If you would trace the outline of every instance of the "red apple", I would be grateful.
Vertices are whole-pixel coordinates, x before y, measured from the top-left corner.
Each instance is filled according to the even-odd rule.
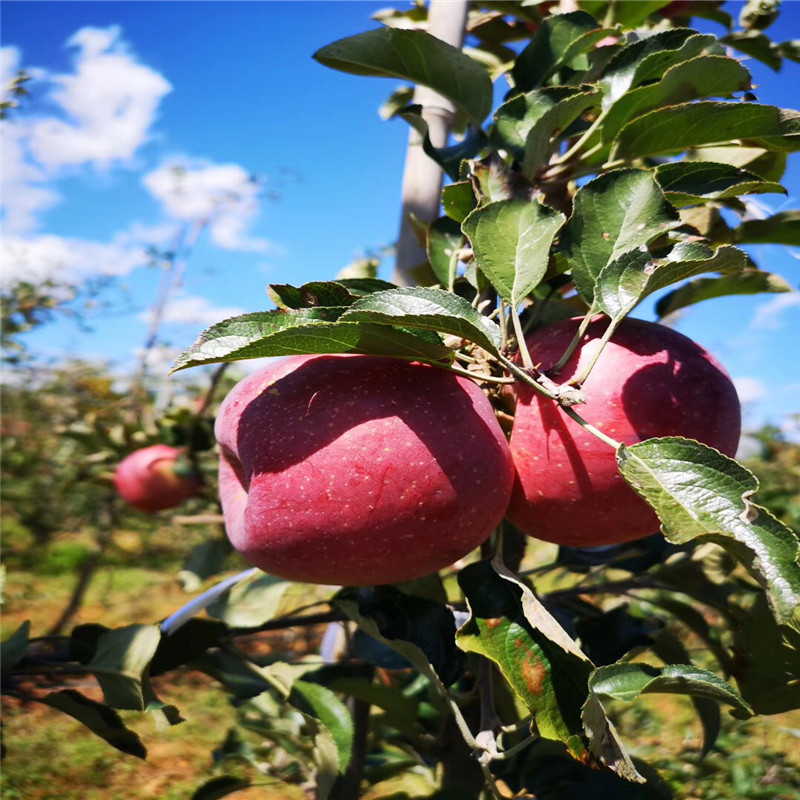
[[[659,531],[659,520],[650,508],[619,475],[614,449],[582,428],[555,403],[522,384],[515,384],[517,403],[510,444],[517,475],[507,515],[511,522],[530,536],[568,546],[593,546],[614,544],[641,538]],[[583,387],[588,402],[575,408],[583,418],[613,439],[628,445],[653,437],[678,436],[695,439],[732,456],[737,448],[741,428],[740,407],[734,386],[723,368],[702,348],[684,335],[662,325],[626,318],[608,343]],[[581,321],[573,318],[536,331],[526,339],[534,364],[547,371],[563,356]],[[580,345],[555,379],[563,383],[580,373],[597,349],[609,319],[600,316],[592,321]]]
[[[503,517],[514,480],[509,448],[487,399],[473,382],[433,367],[366,355],[292,356],[270,364],[240,382],[224,400],[215,423],[221,451],[220,492],[229,540],[248,562],[276,576],[299,581],[354,586],[401,582],[433,573],[464,556],[481,543]]]
[[[188,471],[176,470],[176,464],[182,455],[178,449],[165,445],[154,445],[136,451],[126,457],[118,464],[115,474],[115,485],[120,496],[130,505],[146,513],[151,513],[175,507],[197,494],[200,485],[198,479]]]

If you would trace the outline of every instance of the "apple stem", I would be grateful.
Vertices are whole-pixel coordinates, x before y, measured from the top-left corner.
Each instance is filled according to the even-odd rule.
[[[591,359],[580,375],[570,381],[570,385],[574,385],[578,387],[582,386],[585,381],[596,364],[603,350],[622,320],[622,318],[617,319],[612,319],[602,337],[596,350]]]
[[[585,420],[572,408],[562,406],[562,410],[585,429],[599,439],[608,444],[615,449],[621,448],[621,443],[608,436]]]

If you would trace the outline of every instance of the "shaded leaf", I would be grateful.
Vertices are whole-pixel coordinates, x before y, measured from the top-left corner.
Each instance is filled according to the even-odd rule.
[[[423,31],[380,28],[336,41],[317,51],[313,57],[323,65],[351,74],[399,78],[428,87],[452,101],[477,122],[481,122],[490,112],[492,103],[492,86],[490,78],[482,67],[456,48]]]
[[[253,313],[223,321],[206,330],[195,343],[176,360],[173,371],[199,365],[244,359],[314,353],[359,353],[425,360],[436,360],[449,356],[450,350],[442,344],[438,337],[404,331],[385,325],[351,322],[328,322],[303,315],[275,311]]]
[[[626,253],[606,266],[597,277],[596,300],[601,310],[616,320],[625,316],[642,300],[657,290],[704,272],[723,272],[743,269],[748,262],[745,252],[724,244],[715,251],[708,246],[696,243],[678,243],[666,258],[655,259],[646,251],[636,250]]]
[[[344,321],[354,320],[365,323],[392,323],[411,328],[436,331],[462,337],[474,342],[495,355],[501,343],[501,332],[497,325],[475,310],[465,299],[441,289],[421,287],[397,288],[361,299],[343,317]]]
[[[191,550],[182,568],[177,575],[185,592],[194,592],[199,590],[204,580],[222,571],[225,567],[226,557],[231,553],[233,548],[227,536],[219,536],[204,541],[194,546]]]
[[[676,206],[687,206],[707,201],[727,198],[756,193],[786,193],[785,189],[778,183],[766,181],[754,173],[726,164],[705,161],[701,162],[684,161],[659,165],[655,170],[656,179],[669,202]]]
[[[625,253],[645,245],[666,231],[676,227],[681,223],[678,214],[667,202],[651,171],[629,169],[609,172],[589,182],[579,189],[573,200],[573,212],[561,236],[561,248],[565,254],[577,290],[590,305],[595,297],[595,283],[604,267]]]
[[[721,38],[721,42],[732,47],[761,62],[776,72],[780,71],[782,64],[782,56],[778,45],[771,41],[769,37],[758,31],[743,31],[731,33]]]
[[[425,153],[443,169],[452,180],[458,179],[462,161],[472,158],[479,154],[486,145],[487,137],[482,128],[478,126],[470,126],[467,134],[450,146],[435,148],[429,136],[429,125],[422,115],[422,106],[413,105],[404,109],[397,114],[415,129],[422,139],[422,146]]]
[[[189,620],[174,632],[161,638],[150,665],[149,674],[155,676],[179,667],[198,656],[210,648],[218,644],[228,631],[228,627],[219,621],[200,618],[194,618]]]
[[[703,745],[701,749],[701,758],[706,756],[716,742],[721,729],[721,713],[719,703],[709,698],[690,695],[691,701],[699,717],[703,731]],[[651,648],[654,654],[666,664],[690,664],[691,660],[688,652],[681,641],[669,631],[664,630],[659,635]]]
[[[280,615],[289,613],[322,597],[325,591],[324,587],[314,587],[280,579],[258,571],[249,579],[236,584],[231,590],[217,599],[206,608],[208,614],[234,628],[255,628]]]
[[[94,656],[87,666],[97,679],[102,689],[106,703],[114,708],[137,710],[144,710],[143,685],[146,679],[150,665],[161,638],[161,631],[159,625],[133,625],[104,632],[98,639]]]
[[[3,669],[11,669],[23,658],[27,649],[30,633],[30,620],[25,620],[16,631],[0,644],[0,663]]]
[[[608,142],[614,139],[627,122],[653,109],[683,103],[700,98],[715,97],[725,97],[750,88],[750,73],[739,61],[723,56],[700,56],[671,66],[659,81],[627,91],[609,110],[601,129],[602,142]]]
[[[477,264],[505,301],[515,307],[540,283],[546,273],[552,241],[564,222],[564,215],[536,201],[528,201],[519,199],[493,202],[475,209],[463,222],[462,229],[469,238]]]
[[[592,86],[559,86],[545,88],[514,97],[499,108],[495,114],[495,122],[491,129],[490,138],[496,145],[511,152],[516,159],[522,162],[522,172],[527,177],[532,178],[544,163],[551,147],[550,138],[558,132],[564,130],[587,109],[599,102],[599,91]]]
[[[463,675],[463,657],[454,642],[456,627],[453,612],[445,606],[424,598],[406,595],[390,585],[368,589],[345,589],[338,593],[334,603],[366,633],[401,655],[421,673],[438,685],[449,685]]]
[[[526,92],[543,84],[558,70],[567,65],[579,69],[588,69],[589,63],[584,54],[595,46],[597,42],[615,32],[611,29],[601,28],[597,21],[585,11],[574,11],[568,13],[548,16],[540,24],[533,39],[519,55],[511,72],[516,89]]]
[[[191,660],[189,666],[206,674],[218,681],[238,700],[243,700],[255,697],[269,690],[271,686],[257,666],[245,658],[243,654],[229,648],[222,650],[215,649],[206,651]]]
[[[146,758],[146,750],[139,737],[136,733],[126,728],[118,713],[108,706],[90,699],[74,690],[64,690],[50,693],[38,700],[43,703],[59,710],[76,719],[98,736],[122,752],[142,759]]]
[[[744,221],[734,230],[735,242],[742,244],[779,244],[791,246],[800,246],[800,211],[790,210],[776,213],[765,219],[756,219]]]
[[[668,540],[678,544],[697,539],[714,542],[730,552],[744,564],[766,591],[777,622],[800,628],[800,568],[798,561],[800,542],[795,534],[764,509],[754,504],[751,499],[758,487],[757,479],[737,462],[698,442],[677,437],[646,440],[628,447],[618,448],[617,459],[623,476],[656,511],[661,521],[664,534]]]
[[[732,706],[738,718],[752,716],[752,710],[731,685],[713,673],[690,664],[672,664],[659,668],[643,663],[619,663],[598,668],[590,678],[591,688],[596,694],[626,701],[633,700],[643,693],[667,693],[684,694],[718,701]]]
[[[792,291],[792,287],[782,276],[753,269],[748,269],[739,273],[717,277],[695,279],[659,299],[654,310],[659,317],[663,317],[679,309],[701,301],[718,297],[740,294],[775,293]]]
[[[431,223],[428,233],[427,251],[430,265],[439,283],[446,288],[451,288],[456,277],[458,261],[458,252],[465,242],[459,223],[448,217],[441,217]]]
[[[336,749],[339,773],[344,773],[351,759],[354,732],[353,721],[349,711],[342,701],[329,689],[323,686],[301,680],[296,680],[286,701],[307,716],[312,716],[321,723],[333,739]]]
[[[593,719],[594,731],[591,745],[585,740],[581,709],[589,696],[588,679],[593,666],[575,643],[529,589],[498,562],[482,561],[465,567],[458,575],[459,584],[467,599],[470,617],[457,633],[456,642],[464,651],[479,653],[495,663],[509,684],[531,713],[536,732],[542,737],[563,742],[574,757],[587,763],[594,757],[633,781],[640,779],[614,733],[613,728],[602,712]]]
[[[317,281],[307,283],[297,287],[286,284],[272,284],[268,286],[267,293],[276,305],[284,309],[298,309],[316,307],[344,307],[354,303],[358,296],[351,293],[343,283],[335,281]]]
[[[633,159],[663,154],[678,153],[688,148],[740,140],[747,144],[769,149],[791,151],[800,149],[800,112],[752,103],[729,103],[710,101],[702,101],[653,111],[635,119],[624,127],[616,140],[611,155],[612,159],[626,158]]]
[[[672,66],[695,57],[706,51],[716,44],[716,37],[708,34],[699,34],[692,29],[678,28],[657,33],[629,44],[617,53],[609,64],[599,84],[603,92],[603,105],[606,109],[611,106],[631,89],[647,81],[660,78]]]
[[[451,219],[457,222],[462,222],[474,207],[476,203],[476,199],[472,188],[472,184],[468,181],[462,181],[446,185],[442,191],[442,204],[446,215]]]
[[[615,23],[621,24],[624,28],[635,28],[645,21],[655,12],[669,4],[672,0],[639,0],[636,2],[619,2],[610,4],[611,20]]]
[[[783,152],[777,152],[758,147],[732,145],[730,146],[716,146],[701,147],[689,151],[686,158],[693,161],[722,163],[744,169],[755,174],[768,181],[779,181],[785,172],[787,161],[787,154]]]
[[[224,775],[213,778],[202,785],[192,794],[191,800],[218,800],[235,792],[248,788],[250,785],[250,780]]]

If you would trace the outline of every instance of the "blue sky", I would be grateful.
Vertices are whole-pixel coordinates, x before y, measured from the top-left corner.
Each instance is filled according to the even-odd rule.
[[[27,338],[31,349],[44,358],[71,356],[108,359],[120,372],[129,368],[147,333],[146,313],[156,295],[159,273],[143,265],[142,244],[170,247],[176,236],[214,208],[212,224],[202,233],[162,330],[164,364],[208,325],[227,316],[272,307],[265,293],[267,283],[329,279],[352,260],[390,245],[396,236],[407,127],[400,121],[383,122],[376,111],[398,82],[343,75],[316,64],[310,55],[335,39],[377,26],[370,16],[387,2],[25,2],[3,2],[3,75],[21,66],[34,73],[29,95],[4,126],[4,280],[23,274],[41,278],[51,269],[76,280],[103,274],[116,275],[120,287],[108,295],[115,308],[89,318],[90,332],[65,319],[44,327]],[[750,422],[781,422],[787,413],[800,411],[800,374],[795,353],[800,332],[800,294],[715,299],[687,310],[676,327],[715,353],[738,382]],[[780,76],[750,60],[759,102],[795,107],[800,65],[786,63]],[[775,245],[750,250],[760,265],[798,285],[799,255]],[[762,198],[774,209],[796,208],[800,189],[800,156],[784,177],[790,196],[769,195]],[[779,39],[800,36],[800,3],[786,3]],[[382,266],[381,277],[391,277],[391,257]],[[706,22],[702,28],[721,34],[723,29]],[[652,318],[651,303],[637,313]],[[728,3],[735,14],[742,3]]]

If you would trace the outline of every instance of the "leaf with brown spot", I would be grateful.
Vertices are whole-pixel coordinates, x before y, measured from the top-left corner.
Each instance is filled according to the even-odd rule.
[[[541,737],[562,742],[573,757],[585,764],[597,767],[602,764],[628,780],[642,781],[601,707],[591,693],[588,682],[595,666],[530,590],[497,559],[469,565],[459,573],[458,580],[470,606],[470,618],[456,633],[456,642],[462,650],[482,655],[495,663],[513,690],[526,705],[533,717],[533,725]],[[590,705],[593,712],[588,726],[581,710]]]

